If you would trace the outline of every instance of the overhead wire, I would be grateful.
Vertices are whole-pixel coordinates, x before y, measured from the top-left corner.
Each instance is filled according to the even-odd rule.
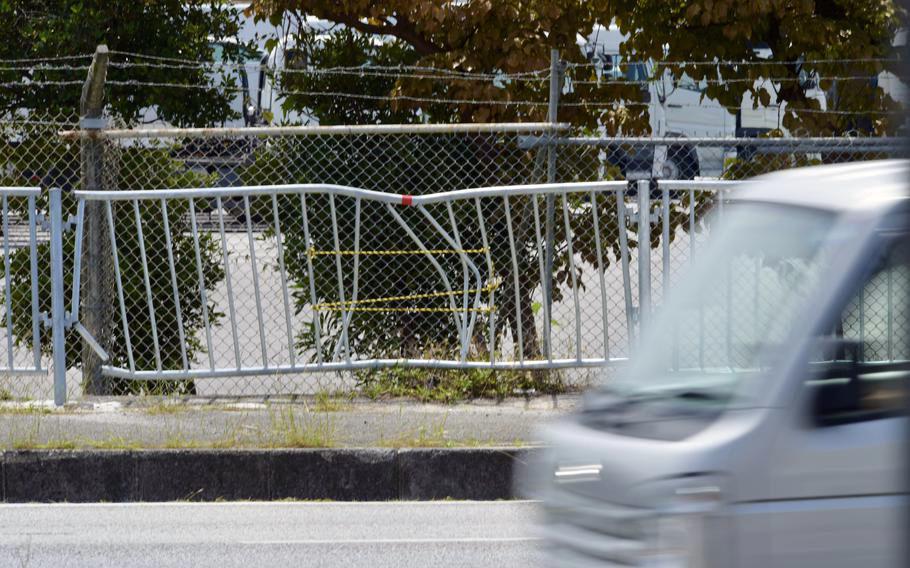
[[[351,66],[301,70],[283,70],[282,73],[307,73],[315,75],[368,75],[404,79],[413,79],[493,81],[526,80],[537,81],[548,79],[541,73],[549,73],[549,69],[510,74],[459,72],[424,66]],[[549,104],[543,101],[499,99],[475,99],[413,96],[409,95],[375,95],[337,91],[278,90],[279,96],[333,97],[360,100],[465,105],[545,107]],[[217,68],[246,67],[242,64],[221,64],[201,63],[179,58],[155,56],[111,50],[112,54],[147,59],[161,63],[137,63],[113,61],[108,64],[116,69],[127,70],[131,68],[142,67],[175,69],[179,68],[209,70]],[[172,88],[245,93],[244,89],[212,84],[197,84],[110,78],[107,85],[122,87]],[[0,67],[0,71],[86,71],[90,66],[64,65],[50,66],[37,61],[52,61],[52,57],[28,60],[4,60],[9,61],[36,61],[34,66],[17,65]],[[20,81],[0,82],[1,88],[29,88],[83,85],[83,80],[69,80],[25,79]],[[559,104],[564,107],[599,108],[648,107],[652,104],[632,101],[564,101]],[[625,85],[646,85],[656,79],[610,79],[592,80],[567,77],[572,85],[595,85],[602,87]],[[746,83],[762,80],[774,83],[801,81],[798,77],[740,78],[700,79],[698,85]],[[838,110],[785,108],[784,112],[841,115],[874,114],[896,114],[901,111],[864,110],[850,111]],[[783,62],[716,61],[710,62],[686,61],[660,63],[670,65],[690,65],[708,63],[715,65],[762,64]],[[879,58],[849,59],[807,60],[803,62],[852,62],[887,61]],[[832,76],[821,80],[852,81],[871,81],[871,76]],[[91,55],[60,56],[59,61],[91,57]],[[586,67],[592,64],[568,64],[569,69]],[[705,105],[683,105],[679,108],[705,108]],[[738,107],[710,105],[736,111]]]
[[[61,86],[78,85],[83,85],[85,80],[35,80],[33,81],[4,82],[0,82],[0,87],[8,88],[25,87]]]
[[[90,69],[90,65],[79,65],[75,66],[71,65],[49,65],[38,63],[40,64],[26,65],[0,66],[0,71],[85,71]]]
[[[0,59],[0,64],[32,63],[36,63],[52,61],[69,61],[83,59],[91,59],[95,56],[92,54],[81,54],[79,55],[53,56],[47,57],[17,58],[8,58]]]
[[[548,79],[549,68],[510,73],[500,72],[472,72],[425,66],[399,65],[364,65],[360,66],[337,66],[322,68],[298,69],[281,69],[281,73],[360,75],[366,74],[385,75],[407,75],[422,74],[450,78],[474,79],[479,80],[509,78],[528,78],[532,80]],[[166,58],[174,62],[159,63],[145,62],[113,61],[109,62],[109,67],[125,69],[134,68],[188,69],[212,70],[219,69],[238,69],[273,70],[273,66],[250,62],[201,62],[188,60],[174,60]]]
[[[326,97],[395,102],[400,101],[433,104],[463,104],[483,106],[507,106],[546,107],[550,104],[544,101],[448,98],[434,97],[420,97],[405,95],[374,95],[334,91],[303,91],[290,90],[277,92],[278,96],[286,97],[291,96]],[[220,86],[178,83],[111,80],[106,83],[115,86],[142,86],[162,88],[178,88],[202,90],[219,90]],[[560,102],[560,107],[607,108],[636,107],[651,107],[652,103],[633,101],[580,101],[576,102]],[[811,114],[851,115],[866,114],[899,114],[904,111],[857,110],[853,111],[790,108],[786,107],[783,112]],[[679,105],[677,108],[705,109],[706,105]],[[244,88],[220,88],[224,92],[234,92],[245,93]],[[712,107],[735,111],[740,107],[720,105],[711,105]]]
[[[817,59],[795,60],[688,60],[679,61],[667,60],[657,61],[620,59],[619,64],[626,65],[652,64],[659,67],[680,66],[741,66],[788,65],[859,63],[901,63],[902,59],[896,58],[846,58],[844,59]],[[589,62],[580,63],[569,62],[565,65],[569,68],[598,67],[603,63]]]

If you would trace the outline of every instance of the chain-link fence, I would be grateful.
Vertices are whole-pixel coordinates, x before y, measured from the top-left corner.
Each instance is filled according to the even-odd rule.
[[[377,381],[419,380],[431,385],[434,374],[448,367],[534,375],[524,387],[542,389],[584,384],[596,377],[600,364],[625,360],[635,342],[638,327],[659,305],[707,235],[707,212],[723,203],[724,188],[710,181],[679,189],[639,179],[735,180],[789,167],[900,156],[902,144],[894,139],[610,139],[573,136],[571,130],[543,125],[446,127],[304,128],[219,131],[114,131],[58,135],[73,123],[65,119],[4,122],[3,184],[64,188],[63,214],[86,232],[83,240],[73,230],[63,236],[65,292],[69,299],[81,275],[82,289],[72,309],[95,319],[83,321],[109,357],[102,368],[91,369],[94,350],[73,327],[66,338],[70,394],[177,392],[216,395],[309,393],[319,389],[367,389]],[[5,329],[13,329],[15,357],[34,357],[28,265],[8,253]],[[3,378],[8,396],[48,397],[52,383],[45,375]],[[504,190],[424,199],[434,193],[546,183],[597,182],[585,186]],[[36,254],[44,255],[46,199],[37,198]],[[27,210],[5,216],[12,234],[28,234]],[[100,164],[99,182],[85,184],[85,165]],[[39,276],[39,312],[47,312],[48,286]],[[81,210],[73,192],[87,187],[115,194],[85,193]]]

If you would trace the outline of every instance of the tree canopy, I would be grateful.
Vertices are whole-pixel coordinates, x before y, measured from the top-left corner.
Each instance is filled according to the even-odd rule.
[[[23,110],[40,110],[42,114],[72,113],[79,107],[80,87],[90,58],[58,60],[54,58],[93,54],[98,44],[106,44],[112,50],[207,62],[213,61],[212,40],[236,40],[240,19],[240,12],[225,0],[158,0],[154,2],[127,0],[0,0],[0,59],[9,61],[0,72],[0,115]],[[125,67],[145,60],[119,55],[113,58],[108,77],[111,81],[134,81],[148,83],[184,83],[212,87],[194,89],[116,84],[109,85],[107,95],[108,108],[115,115],[128,120],[136,119],[143,108],[156,106],[157,116],[176,125],[210,125],[232,117],[230,102],[234,92],[224,88],[231,81],[199,68]]]
[[[876,74],[894,66],[892,42],[905,17],[893,0],[839,0],[831,2],[772,0],[745,3],[734,0],[702,0],[673,3],[651,0],[614,0],[598,3],[581,0],[482,1],[452,2],[445,0],[391,0],[379,3],[360,0],[255,0],[249,10],[259,18],[277,21],[288,14],[313,16],[339,24],[338,29],[353,30],[362,36],[392,38],[410,47],[417,65],[461,71],[511,74],[546,69],[551,48],[559,48],[564,60],[582,65],[571,68],[572,87],[565,90],[559,118],[585,126],[606,125],[609,130],[644,131],[647,127],[647,104],[604,105],[613,101],[643,102],[643,93],[633,85],[598,80],[598,70],[587,65],[577,39],[587,37],[597,23],[617,25],[628,37],[621,49],[626,58],[657,61],[677,80],[684,74],[707,85],[704,94],[735,111],[748,93],[755,105],[772,103],[770,92],[756,87],[754,80],[772,78],[778,101],[785,101],[790,110],[783,123],[793,131],[838,134],[853,130],[881,133],[893,131],[898,120],[892,113],[897,104],[877,83]],[[547,81],[487,81],[401,77],[386,94],[451,100],[547,102]],[[505,105],[456,103],[432,112],[434,120],[476,120],[544,119],[546,105]],[[818,98],[806,95],[813,80],[827,93],[827,112],[822,112]],[[724,65],[725,61],[749,61],[749,65]],[[397,106],[418,106],[402,98]],[[722,64],[684,65],[694,61]]]

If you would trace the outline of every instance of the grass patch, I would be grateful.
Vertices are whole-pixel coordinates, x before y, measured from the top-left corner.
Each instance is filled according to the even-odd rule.
[[[174,433],[167,436],[161,446],[163,449],[195,449],[209,447],[204,441],[195,439],[189,439],[179,433]]]
[[[58,438],[48,440],[44,442],[38,442],[35,434],[26,438],[12,442],[13,449],[22,450],[66,450],[87,449],[110,450],[134,450],[143,448],[140,443],[117,436],[102,440]]]
[[[314,397],[313,404],[315,412],[335,412],[347,410],[351,406],[350,402],[354,394],[346,394],[342,392],[331,393],[325,390],[321,390],[316,393]]]
[[[31,437],[26,439],[13,441],[12,445],[13,449],[20,450],[73,450],[77,448],[78,444],[75,440],[63,439],[52,439],[45,442],[38,442]]]
[[[266,442],[269,447],[300,448],[328,448],[336,445],[335,425],[331,417],[325,414],[317,415],[310,415],[309,419],[302,420],[295,416],[292,408],[286,408],[277,413],[270,414],[270,425]]]
[[[14,399],[12,392],[5,388],[0,388],[0,401],[10,401]]]
[[[567,392],[560,373],[549,371],[502,371],[482,369],[450,370],[392,367],[393,368],[361,371],[356,374],[358,387],[363,394],[372,399],[400,397],[414,398],[423,402],[434,402],[451,403],[464,400],[483,398],[500,400],[518,394],[557,394]]]
[[[105,440],[84,440],[84,446],[92,449],[109,450],[134,450],[141,449],[142,445],[138,441],[131,440],[118,436],[113,436]]]
[[[48,415],[53,412],[50,408],[42,406],[0,406],[0,415]]]

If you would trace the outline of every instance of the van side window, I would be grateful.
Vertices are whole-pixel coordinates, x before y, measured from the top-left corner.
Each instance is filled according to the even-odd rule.
[[[904,397],[910,375],[910,249],[907,238],[903,237],[893,241],[837,319],[830,333],[821,338],[810,360],[807,386],[812,392],[812,411],[816,424],[823,426],[878,419],[898,415],[905,410]]]

